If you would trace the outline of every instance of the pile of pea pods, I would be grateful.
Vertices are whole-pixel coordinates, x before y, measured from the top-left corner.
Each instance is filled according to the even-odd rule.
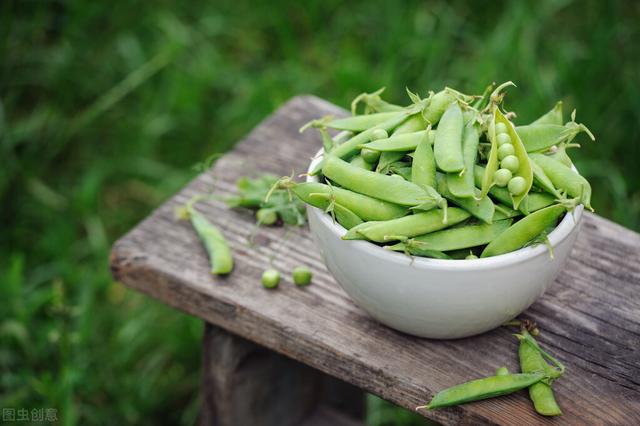
[[[449,88],[422,98],[408,91],[411,104],[405,107],[382,100],[381,91],[359,95],[352,104],[352,116],[344,118],[325,117],[308,123],[300,131],[312,127],[319,130],[324,146],[324,155],[310,174],[319,176],[318,182],[299,183],[285,176],[277,183],[278,188],[288,189],[306,203],[325,210],[348,231],[342,237],[347,240],[367,240],[410,255],[446,259],[466,259],[504,254],[532,244],[543,242],[566,212],[581,204],[590,209],[591,186],[574,168],[566,149],[579,146],[572,141],[581,132],[595,139],[585,125],[576,123],[574,111],[569,122],[563,123],[562,103],[558,102],[552,109],[530,124],[514,125],[516,113],[503,108],[504,90],[514,83],[506,82],[496,87],[492,84],[480,95],[468,95]],[[329,128],[341,132],[330,137]]]

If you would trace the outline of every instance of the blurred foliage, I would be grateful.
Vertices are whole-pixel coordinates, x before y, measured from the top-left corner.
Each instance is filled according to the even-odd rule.
[[[0,220],[0,407],[56,407],[64,424],[194,423],[197,414],[201,323],[113,283],[107,267],[109,248],[114,241],[195,175],[192,165],[212,154],[223,152],[284,101],[298,93],[313,93],[346,107],[354,95],[386,85],[390,100],[401,100],[405,85],[422,93],[448,85],[470,92],[480,92],[489,81],[515,80],[507,100],[523,124],[550,108],[558,98],[564,100],[567,112],[578,107],[578,120],[587,124],[599,139],[573,154],[579,169],[593,183],[596,212],[634,229],[640,229],[640,78],[640,3],[556,0],[511,2],[415,1],[369,1],[267,2],[231,1],[201,2],[137,1],[91,2],[76,0],[4,1],[0,3]],[[413,424],[381,401],[370,400],[370,424]]]

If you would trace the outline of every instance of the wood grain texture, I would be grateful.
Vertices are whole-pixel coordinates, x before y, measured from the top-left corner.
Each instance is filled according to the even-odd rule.
[[[496,367],[504,365],[517,372],[517,344],[509,329],[501,328],[476,337],[451,341],[439,341],[415,338],[380,325],[355,306],[327,272],[306,228],[255,228],[252,214],[242,211],[230,211],[220,200],[199,204],[200,211],[224,230],[236,256],[236,269],[227,279],[210,276],[207,258],[189,224],[174,221],[173,209],[197,193],[233,194],[236,179],[242,175],[302,173],[321,143],[314,131],[299,135],[298,128],[308,120],[327,114],[342,115],[345,111],[311,95],[292,99],[255,129],[210,171],[199,176],[114,245],[110,265],[116,279],[185,312],[195,315],[245,338],[353,384],[410,410],[426,401],[439,389],[492,373]],[[567,373],[554,386],[565,416],[548,420],[535,414],[525,392],[453,408],[423,413],[427,417],[448,424],[640,424],[640,235],[589,213],[567,266],[547,293],[522,315],[536,320],[543,331],[539,341],[567,365]],[[314,284],[302,289],[291,284],[290,271],[302,263],[314,270]],[[260,273],[271,265],[283,272],[283,281],[276,291],[265,290],[260,284]]]

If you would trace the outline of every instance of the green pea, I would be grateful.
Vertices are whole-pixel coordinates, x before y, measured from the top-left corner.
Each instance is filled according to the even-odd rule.
[[[434,154],[437,166],[442,170],[446,172],[461,172],[464,168],[462,149],[463,117],[462,112],[457,103],[453,103],[445,112],[440,121],[434,143]]]
[[[277,220],[277,213],[273,209],[267,208],[262,208],[256,211],[256,218],[259,224],[264,225],[273,225]]]
[[[503,123],[500,122],[495,124],[495,130],[496,134],[506,134],[507,132],[507,126]]]
[[[276,288],[278,286],[280,279],[280,274],[277,270],[273,269],[268,269],[262,273],[261,281],[264,287],[270,289]]]
[[[507,185],[512,178],[512,172],[508,169],[502,168],[497,170],[494,176],[494,180],[496,185],[499,187],[503,187],[507,186]]]
[[[367,148],[363,148],[361,151],[360,155],[363,159],[366,162],[370,164],[375,164],[378,160],[380,157],[381,152]]]
[[[498,160],[502,160],[506,157],[515,154],[515,150],[512,144],[510,143],[506,143],[498,147]]]
[[[374,140],[385,139],[389,137],[388,132],[384,129],[380,128],[376,128],[372,133],[371,136],[371,140]]]
[[[500,367],[496,369],[496,371],[495,375],[498,376],[502,376],[510,374],[508,369],[506,368],[508,367]]]
[[[295,285],[301,286],[305,286],[310,284],[312,277],[312,273],[308,268],[303,266],[299,266],[294,269],[292,275],[293,281]]]
[[[511,252],[520,249],[551,226],[555,225],[558,219],[566,210],[562,205],[556,204],[537,211],[526,216],[514,224],[489,243],[481,253],[481,257],[489,257]]]
[[[508,183],[508,189],[510,193],[517,196],[523,194],[526,190],[527,185],[526,181],[523,177],[519,176],[514,176]]]
[[[507,169],[514,173],[518,172],[520,165],[520,163],[518,159],[515,155],[510,155],[502,159],[502,160],[500,164],[502,168]]]
[[[399,179],[355,167],[344,161],[330,154],[326,159],[322,171],[325,176],[345,188],[366,195],[396,204],[411,206],[419,205],[426,200],[427,196],[424,189],[417,185],[403,179]]]
[[[501,146],[507,144],[511,144],[511,137],[506,133],[497,133],[497,140],[498,146]],[[500,124],[504,125],[504,123],[497,123]]]

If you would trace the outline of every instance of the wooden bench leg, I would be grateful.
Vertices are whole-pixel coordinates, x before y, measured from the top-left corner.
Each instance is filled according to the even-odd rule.
[[[279,426],[300,425],[310,422],[316,424],[319,416],[331,415],[332,423],[345,424],[339,418],[350,418],[349,424],[358,424],[353,418],[362,418],[364,410],[364,395],[359,389],[338,380],[329,377],[309,367],[225,331],[206,322],[203,340],[203,403],[199,421],[201,425],[237,426],[252,425]]]

